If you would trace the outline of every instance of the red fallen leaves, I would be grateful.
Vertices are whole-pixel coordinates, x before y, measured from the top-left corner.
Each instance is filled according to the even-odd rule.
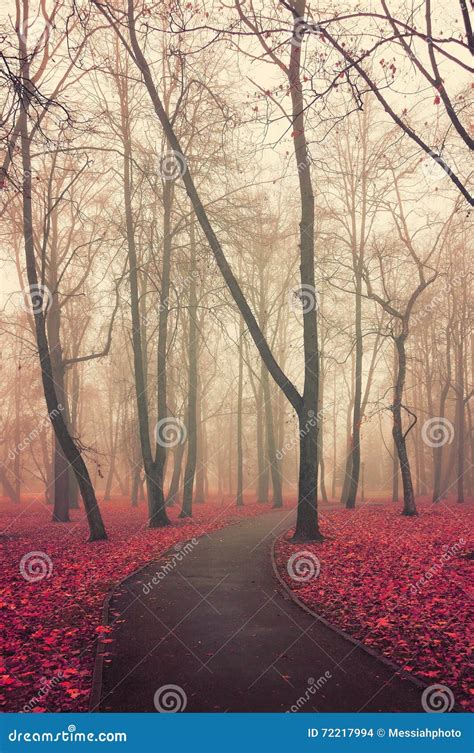
[[[101,503],[109,538],[106,542],[86,543],[88,534],[82,511],[71,511],[74,521],[69,524],[50,523],[51,509],[39,502],[29,500],[17,507],[7,500],[0,503],[0,517],[4,534],[2,544],[5,565],[1,571],[3,635],[8,635],[1,667],[3,693],[0,697],[2,711],[87,711],[97,638],[104,643],[112,643],[109,627],[101,624],[101,609],[106,594],[116,583],[145,563],[158,557],[176,543],[200,536],[203,532],[217,529],[241,518],[264,513],[269,509],[261,504],[249,504],[237,509],[233,499],[222,505],[208,503],[196,506],[193,519],[177,520],[179,508],[171,508],[169,513],[174,524],[168,528],[151,530],[147,528],[145,503],[133,510],[128,499]],[[22,577],[19,568],[21,558],[29,552],[44,552],[51,560],[53,567],[50,576],[36,582],[29,582]]]
[[[322,544],[291,544],[286,537],[277,542],[276,557],[280,573],[299,599],[336,626],[383,654],[404,669],[430,684],[441,682],[451,688],[458,704],[468,709],[472,682],[469,677],[469,633],[471,624],[469,592],[474,582],[474,564],[466,555],[473,550],[469,545],[469,527],[472,504],[443,503],[436,505],[425,503],[419,505],[420,516],[406,519],[394,505],[377,508],[362,507],[353,511],[340,510],[324,514],[321,527],[327,538]],[[289,556],[302,549],[311,551],[319,560],[321,564],[320,576],[305,583],[290,579],[287,570]]]

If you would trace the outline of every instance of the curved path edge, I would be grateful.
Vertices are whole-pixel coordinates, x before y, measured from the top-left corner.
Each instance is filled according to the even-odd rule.
[[[424,688],[429,687],[427,683],[414,675],[408,672],[387,657],[363,643],[359,640],[327,620],[321,615],[317,613],[300,600],[295,593],[288,585],[281,575],[278,568],[275,555],[275,548],[281,539],[293,528],[291,526],[287,531],[274,539],[271,548],[271,558],[273,570],[276,578],[280,586],[294,603],[304,611],[346,640],[364,651],[384,664],[415,685],[420,688]]]
[[[192,537],[178,541],[166,550],[157,558],[153,558],[147,561],[120,580],[116,582],[106,595],[102,605],[102,609],[101,613],[102,617],[100,624],[105,626],[109,626],[109,611],[110,603],[114,594],[119,587],[148,567],[155,562],[158,563],[168,556],[176,552],[176,544],[184,546],[193,539],[198,540],[207,534],[203,533]],[[89,702],[89,712],[97,711],[100,703],[102,693],[104,658],[102,652],[106,650],[106,645],[101,638],[97,638],[96,645],[91,690]],[[229,527],[235,524],[231,523]]]

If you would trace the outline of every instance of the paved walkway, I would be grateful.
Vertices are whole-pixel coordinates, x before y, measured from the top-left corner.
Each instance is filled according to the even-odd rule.
[[[160,706],[186,703],[187,712],[279,712],[297,708],[302,712],[421,711],[421,689],[408,680],[400,677],[388,666],[305,612],[280,590],[271,565],[270,550],[275,534],[289,527],[294,514],[284,510],[248,519],[206,535],[174,565],[168,566],[166,575],[147,593],[146,586],[171,558],[155,562],[131,577],[113,593],[110,604],[110,623],[115,622],[113,643],[106,645],[113,655],[104,663],[100,687],[96,685],[97,710],[119,712],[125,711],[156,712],[155,702]],[[159,689],[168,685],[178,686],[168,693]]]

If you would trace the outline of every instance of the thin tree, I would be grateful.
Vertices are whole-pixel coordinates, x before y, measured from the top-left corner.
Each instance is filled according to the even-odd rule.
[[[400,300],[400,296],[390,295],[387,286],[387,276],[384,263],[384,254],[389,257],[386,243],[383,249],[379,248],[376,254],[379,275],[383,292],[382,296],[375,291],[366,265],[364,265],[363,277],[367,291],[367,296],[377,302],[390,317],[392,322],[390,332],[396,351],[396,370],[391,409],[393,417],[393,426],[392,431],[402,478],[404,501],[402,514],[406,516],[415,516],[417,512],[406,440],[409,433],[417,421],[417,415],[405,404],[404,395],[407,372],[407,355],[406,346],[410,328],[410,320],[414,307],[425,289],[434,282],[438,275],[437,268],[432,266],[435,259],[435,254],[439,254],[449,233],[455,210],[454,208],[448,220],[436,234],[430,249],[422,260],[415,247],[405,211],[399,184],[399,178],[392,169],[392,174],[396,197],[396,209],[391,207],[396,229],[401,243],[415,267],[419,283],[408,296],[405,305],[394,303],[393,298]],[[403,416],[406,412],[409,417],[409,426],[404,429]]]
[[[197,286],[196,275],[197,269],[196,256],[197,252],[196,248],[195,223],[191,222],[189,231],[190,237],[190,254],[189,277],[190,282],[189,299],[188,362],[188,398],[186,416],[186,421],[188,440],[188,447],[186,463],[184,474],[183,501],[180,517],[191,517],[192,513],[193,492],[196,468],[198,435],[197,428],[198,347],[197,300]]]

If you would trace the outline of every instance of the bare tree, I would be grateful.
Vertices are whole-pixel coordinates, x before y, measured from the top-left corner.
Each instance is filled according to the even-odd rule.
[[[366,264],[363,275],[368,297],[376,301],[390,317],[391,321],[390,335],[393,339],[396,351],[396,375],[391,408],[393,416],[393,435],[402,477],[404,498],[403,515],[410,516],[417,514],[415,498],[406,441],[407,436],[417,421],[417,416],[404,402],[404,391],[406,382],[407,366],[406,344],[409,335],[410,317],[419,298],[426,288],[434,282],[438,274],[436,263],[437,259],[449,232],[456,208],[454,208],[448,221],[437,232],[429,250],[422,258],[416,248],[409,226],[400,189],[400,179],[392,169],[393,180],[396,198],[396,206],[390,206],[399,240],[416,271],[419,284],[407,295],[404,305],[399,291],[390,293],[384,258],[391,258],[387,251],[387,242],[375,252],[382,294],[377,293],[372,284]],[[409,425],[405,430],[403,422],[403,411],[409,415]]]

